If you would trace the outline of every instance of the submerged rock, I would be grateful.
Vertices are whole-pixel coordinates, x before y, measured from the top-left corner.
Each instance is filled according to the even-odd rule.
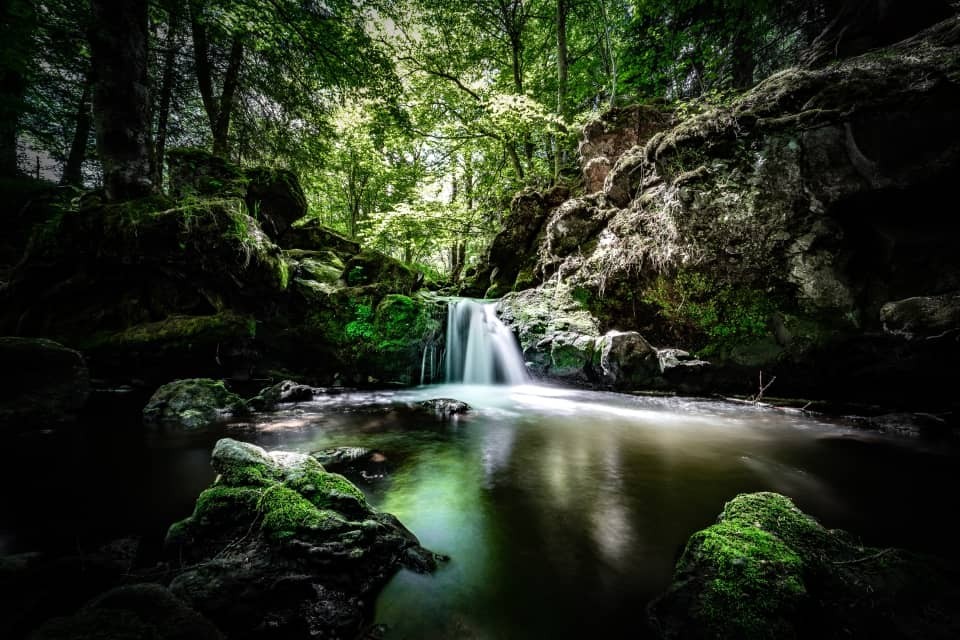
[[[85,405],[90,393],[90,376],[85,362],[80,353],[50,340],[35,338],[0,337],[0,361],[2,368],[0,375],[0,431],[40,427],[53,427],[75,419],[78,412]]]
[[[180,558],[186,567],[171,583],[170,590],[216,623],[229,635],[245,637],[354,637],[370,615],[370,606],[379,588],[402,566],[423,573],[435,569],[437,556],[422,548],[415,537],[392,515],[376,511],[368,505],[361,491],[340,475],[327,472],[317,460],[306,454],[266,451],[254,445],[223,438],[215,446],[211,464],[219,476],[215,483],[199,496],[192,516],[171,526],[166,540],[172,556]]]
[[[202,429],[226,417],[242,413],[247,409],[244,401],[238,396],[227,390],[223,382],[204,378],[173,381],[162,386],[155,392],[143,410],[144,423],[153,426],[176,427],[186,430]]]
[[[677,565],[672,586],[650,605],[651,619],[663,638],[738,638],[763,639],[867,637],[902,638],[952,638],[960,627],[960,615],[954,605],[960,595],[956,586],[957,572],[935,559],[893,548],[878,549],[863,546],[844,530],[828,530],[798,509],[789,498],[777,493],[741,494],[726,504],[716,524],[692,535]]]
[[[455,415],[465,414],[470,410],[470,406],[466,403],[452,398],[437,398],[424,401],[418,402],[417,407],[425,411],[431,412],[441,418],[445,419]]]
[[[300,384],[291,380],[285,380],[272,386],[262,389],[258,395],[248,401],[249,406],[258,411],[268,411],[275,408],[277,404],[303,402],[312,400],[315,394],[312,387]]]

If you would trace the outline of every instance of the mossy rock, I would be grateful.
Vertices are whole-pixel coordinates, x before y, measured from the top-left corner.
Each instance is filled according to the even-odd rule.
[[[409,294],[422,284],[423,276],[395,259],[370,249],[364,249],[347,260],[341,278],[348,286],[353,287],[376,284],[391,292]]]
[[[223,157],[215,155],[204,149],[196,148],[177,148],[166,151],[166,159],[169,169],[169,192],[175,198],[190,196],[209,196],[242,198],[246,197],[249,180],[243,170]]]
[[[188,431],[207,427],[228,416],[245,413],[246,409],[244,401],[238,396],[227,390],[223,382],[204,378],[173,381],[162,386],[153,395],[143,410],[144,422],[150,426],[175,427]]]
[[[331,251],[342,259],[346,259],[360,252],[360,244],[321,224],[319,220],[313,219],[302,219],[289,228],[280,238],[279,244],[286,249],[293,249],[323,251]]]
[[[896,549],[867,548],[845,531],[829,530],[798,509],[788,497],[774,493],[741,494],[726,504],[716,524],[692,535],[676,567],[672,586],[650,605],[651,620],[663,638],[747,638],[754,639],[872,637],[906,638],[949,637],[960,627],[960,613],[944,614],[958,598],[957,570],[948,563]]]

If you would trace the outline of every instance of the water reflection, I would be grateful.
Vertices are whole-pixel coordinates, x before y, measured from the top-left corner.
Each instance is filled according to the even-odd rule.
[[[196,496],[212,479],[208,456],[215,440],[225,435],[255,442],[267,448],[309,452],[343,445],[375,450],[383,456],[384,478],[353,477],[374,506],[395,513],[428,547],[452,557],[433,577],[401,572],[386,587],[376,604],[376,620],[389,626],[387,639],[604,637],[626,628],[642,633],[636,624],[647,601],[667,586],[677,554],[691,533],[713,522],[726,500],[743,491],[774,490],[788,495],[830,527],[850,528],[869,544],[951,552],[954,547],[949,517],[960,505],[957,493],[931,491],[931,487],[956,486],[957,454],[808,419],[803,416],[717,402],[671,398],[650,398],[528,385],[513,387],[443,385],[398,391],[340,392],[186,438],[115,436],[87,441],[52,460],[49,446],[20,450],[20,468],[0,469],[11,486],[22,486],[23,469],[58,468],[62,473],[41,475],[1,512],[0,547],[16,548],[28,522],[41,532],[69,531],[81,517],[93,523],[124,517],[160,538],[168,523],[190,514]],[[444,421],[414,409],[412,403],[437,397],[454,397],[474,407],[459,421]],[[29,489],[65,496],[55,524],[39,521]],[[83,477],[88,484],[64,487],[62,477]],[[131,507],[116,515],[117,503]],[[99,490],[115,486],[117,495]]]

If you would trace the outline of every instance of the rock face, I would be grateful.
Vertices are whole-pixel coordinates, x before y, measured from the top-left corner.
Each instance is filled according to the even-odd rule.
[[[213,621],[230,637],[355,637],[370,612],[370,605],[380,586],[401,566],[424,572],[435,569],[436,556],[420,547],[415,536],[389,514],[377,512],[368,506],[361,491],[340,475],[326,472],[320,463],[308,455],[282,452],[269,453],[255,446],[224,438],[214,448],[212,465],[219,475],[217,482],[199,496],[193,516],[172,526],[166,539],[173,557],[181,558],[187,567],[169,585],[172,592]]]
[[[159,387],[143,410],[143,418],[146,425],[158,427],[168,427],[189,430],[202,429],[230,416],[245,413],[246,405],[240,397],[227,390],[223,382],[209,379],[189,379],[174,381]]]
[[[517,194],[511,202],[510,209],[502,230],[494,239],[491,245],[484,268],[480,269],[463,291],[464,295],[488,297],[498,297],[515,288],[522,289],[536,284],[532,272],[536,242],[549,213],[569,197],[569,190],[560,185],[544,192],[526,191]]]
[[[777,377],[777,394],[899,405],[950,405],[946,371],[960,354],[960,344],[937,328],[951,326],[953,317],[943,304],[960,288],[960,257],[955,248],[959,221],[939,214],[960,171],[960,121],[951,105],[960,100],[960,24],[955,16],[906,41],[816,70],[790,69],[775,74],[730,104],[687,117],[619,155],[598,194],[574,199],[553,208],[538,239],[532,282],[564,284],[582,309],[594,317],[599,330],[637,331],[652,344],[682,348],[712,361],[708,387],[716,392],[751,393],[759,372]],[[908,342],[900,335],[883,335],[883,326],[899,332],[897,305],[880,310],[889,301],[912,298],[938,300],[939,311],[926,304],[927,328],[915,333],[933,340]],[[625,141],[638,135],[626,126]]]
[[[0,362],[4,363],[0,377],[0,431],[6,432],[32,428],[46,428],[58,426],[74,419],[89,397],[90,391],[90,377],[87,367],[81,354],[50,340],[35,338],[0,337]]]
[[[562,284],[547,284],[537,288],[506,294],[497,305],[498,316],[518,337],[528,369],[535,377],[623,390],[676,388],[691,393],[702,391],[706,381],[704,374],[710,363],[691,357],[687,352],[674,348],[658,349],[649,344],[639,332],[608,331],[601,335],[598,322],[574,296],[577,292]]]
[[[716,524],[692,535],[677,565],[672,586],[650,606],[651,619],[663,638],[739,638],[764,639],[866,637],[905,638],[948,638],[955,634],[960,616],[951,604],[958,595],[955,571],[937,560],[901,550],[866,548],[844,531],[826,529],[795,507],[790,498],[774,493],[742,494],[726,504]]]
[[[633,147],[645,145],[649,138],[667,128],[671,120],[670,114],[660,109],[645,105],[634,105],[625,107],[614,107],[600,115],[585,125],[578,146],[578,152],[586,193],[594,193],[602,190],[607,176],[610,170],[624,153]]]

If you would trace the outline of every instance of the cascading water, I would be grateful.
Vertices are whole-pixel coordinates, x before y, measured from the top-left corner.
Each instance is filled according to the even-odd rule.
[[[469,384],[527,384],[529,378],[521,353],[512,333],[497,317],[495,311],[496,304],[466,299],[449,302],[445,361],[446,381]]]

